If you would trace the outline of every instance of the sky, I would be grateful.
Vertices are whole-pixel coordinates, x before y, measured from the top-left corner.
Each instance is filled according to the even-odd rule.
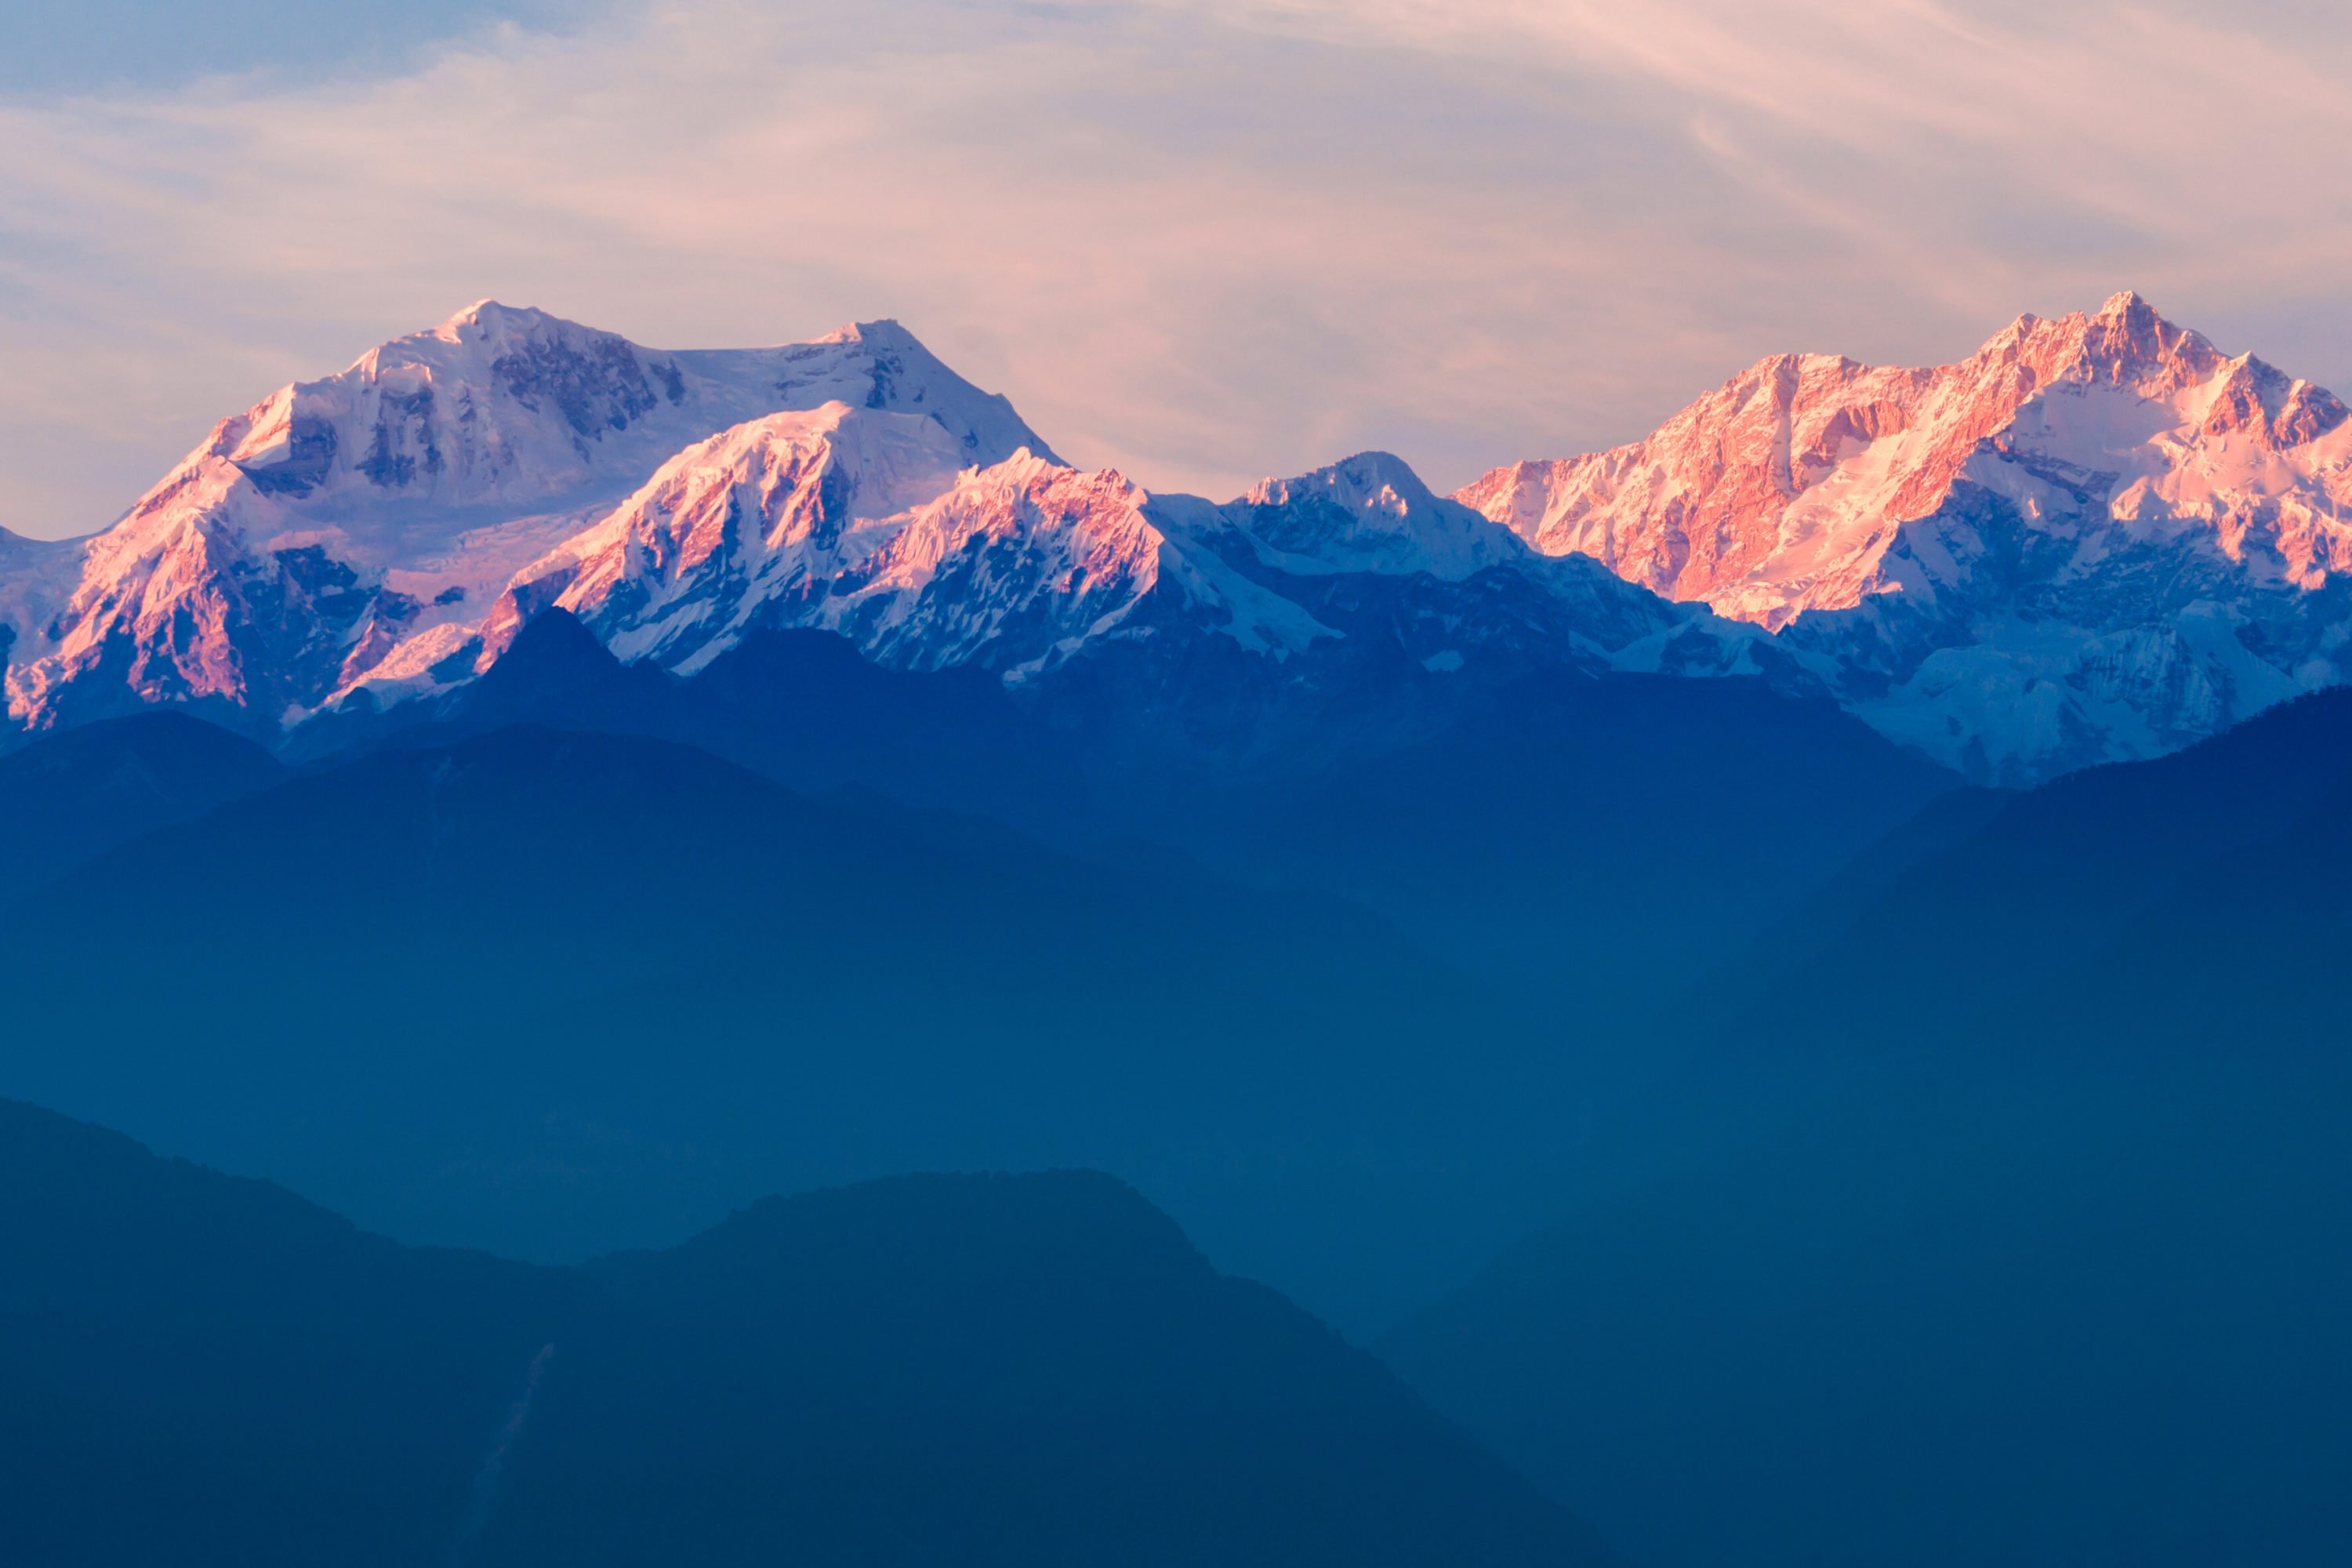
[[[104,528],[221,417],[486,297],[538,307],[666,349],[804,340],[852,320],[896,317],[972,381],[1003,394],[1069,459],[1217,498],[1372,447],[1396,451],[1443,490],[1497,464],[1629,441],[1760,356],[1796,350],[1916,364],[1958,359],[2022,311],[2058,315],[2131,287],[2220,344],[2352,393],[2352,21],[2334,4],[1958,0],[416,0],[377,8],[292,0],[13,0],[0,33],[0,527],[51,538]]]

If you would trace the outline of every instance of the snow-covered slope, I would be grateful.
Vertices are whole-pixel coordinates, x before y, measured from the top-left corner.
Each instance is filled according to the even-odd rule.
[[[465,682],[498,658],[520,624],[550,605],[571,613],[622,657],[691,674],[759,627],[813,627],[842,633],[878,662],[919,670],[972,664],[1027,682],[1088,651],[1144,647],[1162,659],[1204,637],[1279,666],[1371,621],[1442,671],[1504,647],[1541,662],[1659,668],[1669,635],[1714,625],[1682,651],[1707,670],[1741,667],[1737,645],[1766,640],[1620,582],[1587,561],[1548,558],[1468,509],[1433,496],[1399,458],[1372,453],[1293,480],[1270,480],[1225,507],[1184,495],[1150,493],[1117,471],[1082,472],[1025,447],[998,464],[961,466],[962,447],[925,418],[836,404],[749,421],[682,450],[616,509],[520,569],[487,616],[448,621],[401,642],[345,688],[384,705]]]
[[[1154,497],[1117,471],[1081,472],[1025,452],[1003,465],[965,474],[950,491],[916,511],[863,569],[845,576],[818,624],[843,631],[887,662],[924,669],[971,663],[1021,676],[1047,668],[1100,639],[1181,627],[1229,637],[1249,651],[1284,658],[1331,633],[1295,605],[1230,570],[1194,538],[1205,504],[1183,496]]]
[[[9,665],[12,648],[44,620],[69,593],[80,572],[88,541],[50,542],[28,539],[0,527],[0,671]]]
[[[1423,571],[1440,578],[1459,580],[1486,567],[1521,563],[1527,552],[1517,540],[1460,503],[1435,497],[1402,460],[1391,454],[1368,451],[1296,479],[1265,479],[1224,510],[1232,526],[1250,539],[1265,564],[1304,576],[1355,571],[1401,574]]]
[[[1432,672],[1459,670],[1472,662],[1515,667],[1554,666],[1692,674],[1753,673],[1770,638],[1622,581],[1582,555],[1548,556],[1462,503],[1433,495],[1402,458],[1368,451],[1297,479],[1264,481],[1245,496],[1193,522],[1194,534],[1237,570],[1309,610],[1330,626],[1393,641]]]
[[[688,443],[768,411],[813,408],[836,400],[930,417],[973,460],[1039,442],[1002,398],[981,394],[951,373],[894,321],[853,325],[814,342],[751,351],[657,352],[545,314],[482,301],[433,330],[383,345],[335,377],[290,386],[218,428],[204,451],[229,460],[268,493],[307,500],[332,516],[355,501],[362,519],[389,499],[427,502],[441,510],[488,503],[576,503],[626,489]]]
[[[1779,640],[1877,728],[1983,777],[2020,783],[2099,760],[2154,754],[2212,732],[2287,695],[2343,678],[2336,660],[2352,617],[2339,575],[2352,561],[2352,427],[2335,396],[2248,356],[2231,359],[2126,292],[2092,315],[2020,319],[1965,363],[1931,369],[1874,368],[1820,355],[1763,361],[1633,446],[1576,458],[1495,470],[1456,497],[1549,552],[1594,556],[1628,580],[1782,632]]]
[[[614,514],[520,574],[511,597],[520,616],[544,603],[572,612],[619,654],[690,673],[758,626],[809,626],[841,632],[884,663],[925,670],[971,663],[1006,672],[1039,668],[1113,631],[1150,597],[1174,595],[1192,616],[1259,651],[1297,649],[1324,632],[1305,615],[1223,568],[1168,522],[1198,507],[1184,498],[1159,501],[1116,472],[1083,473],[1025,447],[996,465],[959,468],[960,451],[920,419],[832,405],[809,415],[778,416],[739,427],[680,454]]]
[[[893,321],[855,325],[814,342],[749,351],[659,352],[533,310],[481,303],[432,330],[375,348],[339,375],[290,385],[218,427],[114,527],[80,546],[79,575],[19,572],[0,555],[0,614],[15,637],[8,684],[11,712],[37,726],[159,700],[207,703],[268,729],[365,676],[386,658],[478,621],[519,572],[599,520],[684,447],[772,412],[844,404],[904,415],[940,456],[930,474],[1045,447],[1003,401],[963,383]]]
[[[967,462],[967,446],[925,416],[856,408],[835,400],[813,410],[779,413],[735,426],[676,454],[615,510],[520,569],[498,622],[505,626],[551,603],[575,614],[626,659],[650,658],[672,668],[697,668],[757,624],[788,618],[824,597],[836,574],[864,560],[894,530],[875,525],[950,489]],[[398,650],[367,677],[374,682],[410,679],[448,655],[445,636]]]

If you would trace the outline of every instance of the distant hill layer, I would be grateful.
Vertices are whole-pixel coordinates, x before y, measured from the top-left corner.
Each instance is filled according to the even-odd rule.
[[[1465,1563],[1573,1568],[1603,1561],[1589,1532],[1417,1401],[1375,1363],[1268,1290],[1213,1272],[1171,1223],[1118,1184],[1094,1174],[908,1178],[758,1205],[684,1247],[561,1271],[391,1244],[271,1187],[155,1158],[127,1140],[18,1104],[0,1102],[0,1457],[11,1477],[10,1554],[23,1563],[620,1563],[787,1561],[822,1564]]]

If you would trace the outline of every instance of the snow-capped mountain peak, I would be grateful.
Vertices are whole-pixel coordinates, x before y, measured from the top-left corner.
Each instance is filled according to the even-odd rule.
[[[1403,459],[1391,453],[1369,449],[1292,479],[1270,477],[1258,482],[1244,498],[1251,505],[1287,505],[1309,494],[1328,499],[1350,510],[1371,510],[1400,517],[1417,508],[1433,510],[1441,503]]]
[[[1045,446],[1003,400],[963,382],[896,322],[863,323],[806,343],[748,350],[656,351],[540,310],[482,300],[432,328],[378,345],[335,375],[289,384],[220,424],[113,527],[79,546],[79,574],[70,584],[18,579],[0,590],[0,621],[12,636],[7,690],[12,715],[37,727],[156,700],[210,702],[236,720],[266,730],[364,679],[387,657],[457,652],[518,574],[610,513],[680,450],[769,414],[840,404],[925,425],[919,468],[934,477]]]
[[[780,619],[825,595],[835,576],[861,563],[898,529],[895,520],[955,486],[966,452],[962,442],[928,416],[857,408],[835,400],[813,410],[780,412],[732,427],[679,452],[611,515],[520,573],[515,592],[548,599],[583,619],[626,658],[651,657],[668,666],[692,668],[730,645],[758,619]],[[1023,447],[1007,461],[1034,461]]]
[[[519,310],[485,301],[432,329],[381,344],[335,376],[289,385],[219,427],[206,450],[233,463],[267,493],[298,500],[423,499],[444,504],[527,500],[564,494],[656,444],[695,416],[682,414],[689,387],[676,360],[534,310]]]
[[[559,320],[535,307],[511,307],[487,296],[459,310],[430,331],[430,335],[454,343],[469,335],[495,337],[544,327]]]
[[[230,460],[267,493],[314,502],[421,500],[441,506],[584,499],[581,493],[635,481],[686,443],[772,410],[814,407],[830,401],[929,416],[964,446],[968,460],[993,461],[1021,446],[1044,447],[1004,401],[965,384],[895,321],[847,326],[810,342],[761,350],[656,352],[542,311],[483,300],[429,330],[380,344],[334,377],[291,384],[219,427],[201,452]]]
[[[1460,503],[1435,496],[1403,460],[1387,452],[1367,451],[1292,479],[1264,479],[1224,510],[1232,524],[1254,542],[1265,564],[1305,574],[1349,572],[1425,573],[1453,580],[1527,553],[1517,537]]]
[[[1994,777],[2025,779],[2106,756],[2143,755],[2183,742],[2334,674],[2342,618],[2333,595],[2309,600],[2352,563],[2345,407],[2330,394],[2245,355],[2231,359],[2126,290],[2086,315],[2021,317],[1962,363],[1926,369],[1872,367],[1822,355],[1764,360],[1641,440],[1606,453],[1495,470],[1457,497],[1550,553],[1583,552],[1655,591],[1788,633],[1867,718],[1948,760]],[[2191,633],[2207,620],[2237,632]],[[2137,650],[2118,665],[2119,637]]]

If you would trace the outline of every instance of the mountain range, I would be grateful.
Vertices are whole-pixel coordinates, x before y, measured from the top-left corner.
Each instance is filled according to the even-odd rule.
[[[1416,1561],[1684,1565],[2336,1563],[2348,1556],[2337,1481],[2352,1456],[2341,967],[2352,845],[2352,691],[2339,686],[2338,514],[2352,450],[2336,400],[2116,298],[2093,314],[2020,321],[1958,365],[1899,371],[1818,357],[1768,360],[1629,447],[1502,469],[1446,498],[1379,452],[1213,502],[1082,469],[887,321],[782,349],[672,353],[489,303],[230,418],[111,530],[65,542],[0,536],[9,721],[0,747],[0,1458],[28,1483],[34,1561],[770,1561],[926,1563]]]
[[[1297,709],[1339,710],[1418,681],[1442,692],[1540,672],[1761,676],[1778,690],[1832,698],[1903,746],[1985,783],[2025,784],[2097,761],[2161,754],[2337,676],[2352,436],[2334,395],[2173,325],[2128,292],[2088,315],[2021,319],[1961,363],[1908,371],[1816,355],[1768,359],[1626,447],[1500,469],[1443,499],[1394,457],[1370,452],[1218,504],[1069,467],[1006,404],[959,378],[894,322],[862,323],[810,343],[749,351],[658,352],[541,313],[486,302],[226,419],[109,530],[58,543],[0,535],[0,619],[13,722],[37,731],[160,703],[186,706],[266,742],[352,708],[405,709],[479,679],[533,615],[562,607],[623,658],[690,675],[759,629],[822,628],[892,668],[978,668],[1044,714],[1106,691],[1160,742],[1244,757],[1282,742]]]
[[[1234,884],[1172,855],[1083,860],[982,818],[905,805],[856,788],[807,796],[689,744],[507,724],[285,770],[240,739],[157,713],[67,732],[0,760],[0,802],[39,803],[19,776],[142,774],[161,784],[67,840],[47,815],[7,823],[79,863],[40,874],[0,912],[0,993],[10,999],[0,1069],[5,1091],[228,1170],[267,1174],[383,1234],[555,1263],[677,1240],[759,1196],[919,1170],[1112,1168],[1173,1207],[1213,1255],[1361,1331],[1394,1316],[1546,1212],[1519,1163],[1526,1139],[1496,1143],[1493,1083],[1579,1077],[1587,1056],[1508,987],[1478,984],[1336,894]],[[188,810],[226,753],[248,766],[245,791],[205,813]],[[1532,1099],[1522,1114],[1531,1132],[1553,1113]]]

